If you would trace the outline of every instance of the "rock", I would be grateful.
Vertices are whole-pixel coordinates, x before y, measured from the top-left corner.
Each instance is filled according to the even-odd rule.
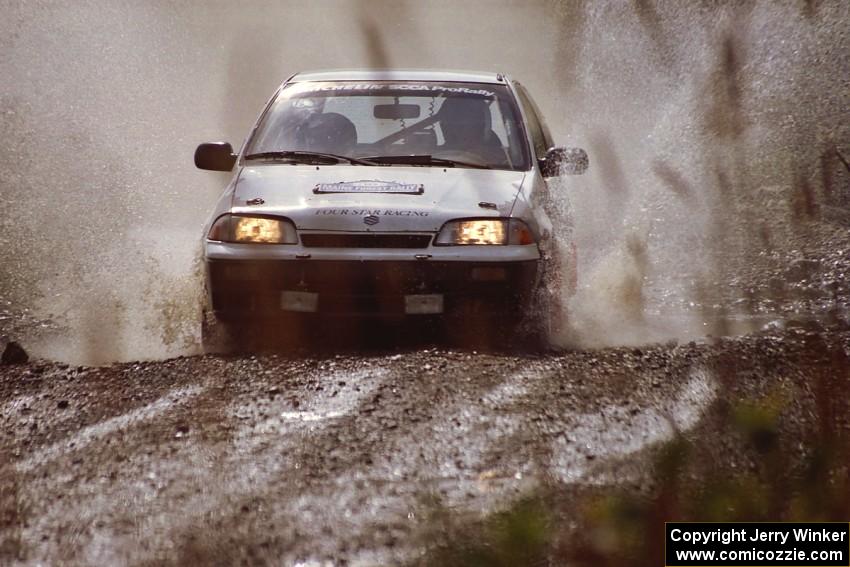
[[[5,365],[18,364],[23,364],[29,361],[29,357],[25,350],[15,341],[9,341],[6,345],[0,358],[0,363]]]
[[[777,320],[773,320],[762,326],[761,331],[766,332],[780,331],[785,329],[786,325],[786,322],[780,319],[775,319]]]
[[[69,407],[69,401],[64,399],[57,401],[57,408],[60,409],[65,409]]]

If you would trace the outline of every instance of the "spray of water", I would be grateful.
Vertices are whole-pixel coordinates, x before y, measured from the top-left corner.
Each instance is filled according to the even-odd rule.
[[[587,179],[565,181],[563,189],[572,196],[580,256],[580,291],[570,302],[571,329],[558,339],[562,344],[603,345],[702,337],[751,330],[764,323],[752,313],[762,293],[748,269],[767,265],[762,259],[777,248],[793,248],[791,235],[806,233],[806,223],[815,220],[814,204],[826,198],[833,183],[815,180],[816,169],[834,171],[817,155],[830,140],[848,140],[848,124],[835,119],[848,102],[846,86],[848,36],[841,28],[850,11],[837,3],[706,6],[684,3],[636,1],[631,6],[600,3],[586,6],[580,26],[577,58],[587,63],[574,73],[575,85],[561,104],[570,109],[571,139],[587,141],[594,165]],[[846,177],[840,203],[847,207]]]
[[[307,68],[382,66],[487,69],[507,72],[522,80],[536,96],[560,144],[586,147],[593,163],[587,176],[562,180],[563,207],[570,203],[580,261],[579,293],[569,301],[570,323],[561,344],[631,343],[723,332],[725,315],[751,307],[757,298],[738,280],[734,266],[782,246],[826,207],[847,203],[847,176],[834,149],[848,146],[849,6],[846,2],[715,3],[639,0],[631,2],[435,2],[316,2],[282,6],[276,3],[185,5],[133,2],[3,3],[0,25],[0,135],[0,312],[2,329],[24,333],[34,354],[76,362],[106,362],[195,352],[200,290],[198,255],[201,224],[226,181],[225,176],[193,170],[190,157],[197,142],[226,138],[238,146],[270,92],[289,74]]]

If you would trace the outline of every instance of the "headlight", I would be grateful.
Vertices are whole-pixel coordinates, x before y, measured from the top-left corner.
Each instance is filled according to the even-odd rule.
[[[213,224],[208,235],[208,239],[226,242],[275,244],[297,244],[298,240],[296,229],[290,220],[271,217],[262,217],[244,216],[225,214],[218,218]]]
[[[525,223],[517,219],[465,219],[452,221],[445,224],[435,240],[435,245],[526,245],[535,243],[533,235]]]

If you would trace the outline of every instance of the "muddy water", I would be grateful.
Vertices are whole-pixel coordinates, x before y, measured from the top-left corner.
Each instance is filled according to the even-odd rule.
[[[846,204],[848,176],[828,151],[831,145],[847,149],[848,4],[838,1],[747,4],[633,1],[629,2],[416,2],[310,2],[284,6],[267,2],[199,6],[133,2],[4,3],[0,20],[1,133],[5,142],[0,150],[0,328],[23,338],[36,355],[89,363],[164,357],[196,352],[199,280],[196,262],[201,224],[225,181],[221,175],[194,171],[190,158],[197,142],[224,138],[238,144],[274,87],[292,72],[310,68],[381,66],[475,68],[508,72],[523,81],[538,98],[559,143],[587,147],[593,165],[587,177],[563,180],[564,209],[571,203],[580,255],[580,292],[571,304],[571,325],[560,344],[619,344],[705,335],[705,327],[729,331],[725,316],[746,317],[753,309],[735,309],[735,301],[763,297],[767,290],[738,273],[763,251],[778,254],[775,264],[802,257],[799,227],[820,221],[815,212]]]

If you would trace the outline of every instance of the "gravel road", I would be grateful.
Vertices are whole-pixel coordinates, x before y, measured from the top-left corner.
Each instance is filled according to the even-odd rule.
[[[71,564],[183,564],[269,561],[289,565],[386,565],[409,561],[420,552],[428,515],[435,507],[485,514],[545,483],[569,485],[641,483],[647,453],[678,432],[694,431],[721,450],[730,433],[711,429],[711,409],[725,400],[779,388],[795,399],[795,412],[805,417],[809,397],[807,342],[821,336],[850,353],[850,334],[842,328],[822,329],[803,325],[709,343],[545,353],[491,354],[423,344],[398,352],[376,350],[358,354],[284,356],[272,354],[233,358],[203,356],[95,367],[76,367],[40,361],[3,367],[0,377],[1,484],[0,556],[13,564],[32,565],[64,560]],[[730,363],[734,367],[735,387],[728,384]]]

